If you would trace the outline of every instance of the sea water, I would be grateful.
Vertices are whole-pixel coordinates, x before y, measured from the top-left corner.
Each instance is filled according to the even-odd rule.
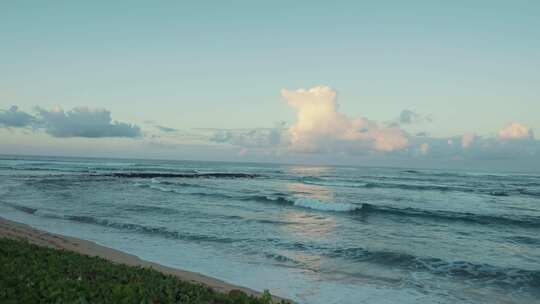
[[[418,170],[391,168],[345,167],[209,162],[2,156],[0,160],[0,216],[52,232],[90,240],[166,265],[197,272],[257,290],[269,289],[270,293],[306,303],[540,303],[540,174],[490,173],[443,170]]]

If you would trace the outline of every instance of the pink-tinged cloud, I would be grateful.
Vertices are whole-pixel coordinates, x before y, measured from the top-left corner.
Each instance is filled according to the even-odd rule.
[[[461,144],[463,149],[466,149],[472,145],[476,138],[476,135],[473,133],[467,133],[462,136]]]
[[[515,122],[514,122],[499,131],[498,136],[501,139],[522,139],[533,138],[534,136],[533,132],[528,126]]]
[[[297,110],[297,120],[288,130],[292,149],[297,151],[314,152],[342,149],[355,150],[366,148],[379,151],[393,151],[405,148],[408,143],[408,139],[404,131],[396,127],[381,127],[375,122],[363,117],[351,118],[339,112],[339,108],[336,91],[326,86],[317,86],[308,90],[300,89],[292,91],[283,89],[281,93],[289,105]]]
[[[248,153],[248,149],[246,148],[241,148],[239,152],[238,151],[238,156],[244,156]]]
[[[420,154],[424,155],[428,154],[430,147],[430,145],[426,143],[422,143],[424,144],[421,144],[419,149],[420,153]]]

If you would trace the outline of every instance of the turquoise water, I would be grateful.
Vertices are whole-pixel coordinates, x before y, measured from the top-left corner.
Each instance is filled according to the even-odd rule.
[[[392,168],[330,167],[231,163],[0,156],[0,216],[50,231],[91,240],[167,265],[206,274],[255,289],[270,289],[271,293],[308,303],[540,303],[540,174],[512,174],[435,170],[411,170]]]

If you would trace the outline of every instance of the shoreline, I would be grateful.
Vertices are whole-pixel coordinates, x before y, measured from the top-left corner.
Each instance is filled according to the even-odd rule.
[[[45,247],[76,252],[88,256],[97,256],[117,264],[124,264],[130,266],[138,266],[153,269],[162,273],[175,276],[183,281],[202,284],[216,291],[223,293],[228,293],[234,290],[239,290],[249,295],[260,297],[263,293],[245,287],[234,285],[221,280],[198,273],[170,267],[144,260],[134,255],[111,248],[103,246],[91,241],[52,233],[34,228],[29,225],[9,220],[0,216],[0,237],[19,240],[26,240],[30,243],[40,246]],[[275,302],[283,300],[293,303],[292,301],[275,296],[272,296]]]

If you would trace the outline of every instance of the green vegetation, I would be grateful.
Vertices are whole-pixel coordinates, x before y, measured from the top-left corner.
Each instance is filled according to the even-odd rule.
[[[166,275],[152,269],[115,264],[99,257],[91,257],[68,251],[40,247],[26,242],[0,238],[0,303],[186,303],[206,303],[225,304],[230,303],[253,304],[271,304],[271,296],[266,290],[261,298],[254,298],[238,290],[234,290],[227,294],[220,293],[202,285],[182,281],[176,277],[170,275]]]

